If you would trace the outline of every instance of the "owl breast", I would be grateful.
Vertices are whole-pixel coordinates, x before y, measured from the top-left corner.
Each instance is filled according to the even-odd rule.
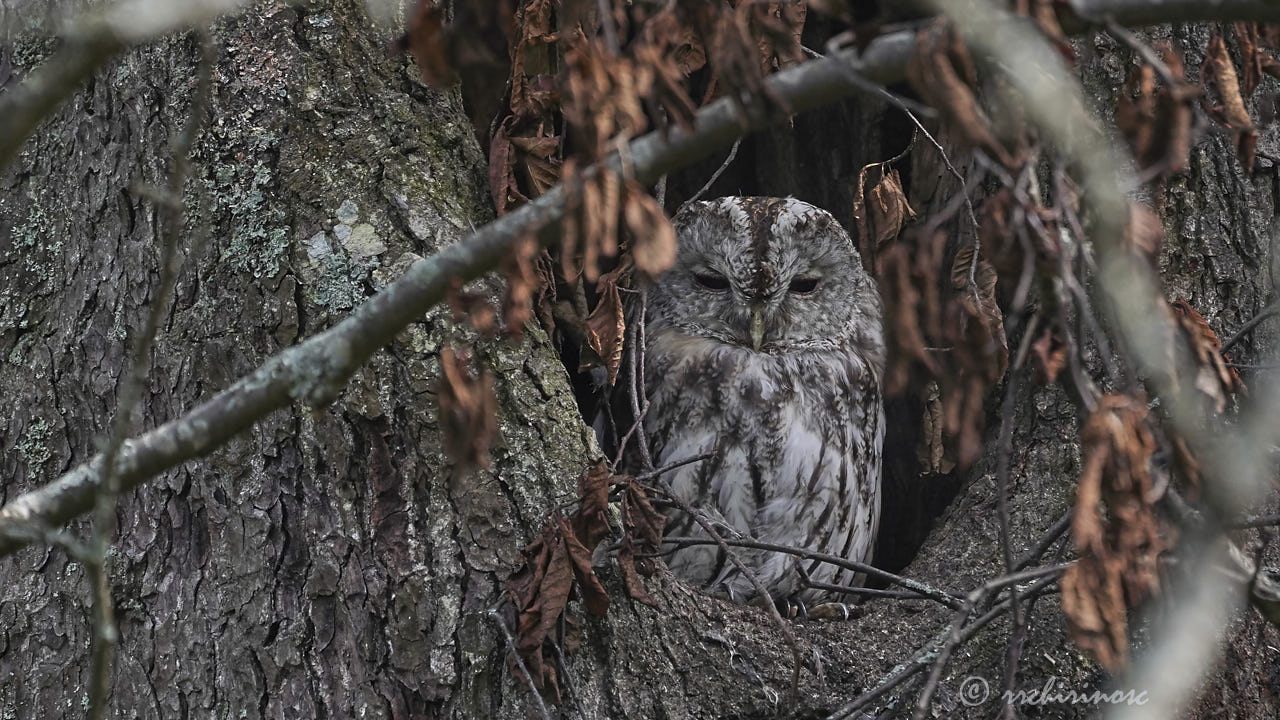
[[[816,551],[858,561],[870,559],[879,513],[880,450],[885,426],[876,365],[852,349],[770,354],[651,325],[646,362],[649,408],[644,421],[654,464],[659,467],[706,453],[715,453],[710,459],[674,470],[666,476],[674,493],[715,520],[720,534]],[[780,553],[740,548],[735,550],[773,599],[798,598],[807,603],[829,597],[828,591],[803,586],[798,568],[803,567],[814,583],[859,584],[862,579],[848,569]],[[741,601],[756,595],[753,584],[717,546],[689,546],[675,551],[667,561],[674,573],[706,589]],[[695,520],[677,512],[669,519],[668,536],[707,536]]]

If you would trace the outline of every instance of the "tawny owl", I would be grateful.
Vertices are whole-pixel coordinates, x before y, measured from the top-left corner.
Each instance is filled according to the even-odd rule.
[[[689,205],[675,217],[679,241],[678,261],[650,289],[647,303],[645,372],[649,405],[644,422],[653,464],[658,467],[714,450],[714,458],[674,470],[666,476],[674,493],[719,521],[729,535],[809,549],[863,562],[870,558],[878,520],[884,413],[880,386],[885,356],[879,295],[848,234],[828,212],[792,198],[730,197]],[[854,572],[790,555],[743,549],[737,551],[774,600],[812,601],[832,598],[823,591],[802,587],[799,565],[818,583],[860,583]],[[689,581],[744,602],[755,595],[752,584],[716,546],[688,546],[667,558],[672,570]],[[706,536],[694,519],[675,513],[668,523],[668,535]]]

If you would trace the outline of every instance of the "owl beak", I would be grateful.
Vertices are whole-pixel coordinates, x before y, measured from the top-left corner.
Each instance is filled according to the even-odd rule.
[[[759,351],[763,345],[764,337],[764,329],[763,308],[758,305],[753,305],[751,314],[750,329],[750,333],[753,349]]]

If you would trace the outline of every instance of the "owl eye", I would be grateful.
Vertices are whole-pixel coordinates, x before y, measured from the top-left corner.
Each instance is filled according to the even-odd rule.
[[[730,285],[729,280],[722,275],[714,273],[695,273],[694,278],[698,284],[707,289],[717,291],[721,291],[729,289]]]
[[[813,277],[796,277],[791,280],[787,289],[791,293],[804,295],[813,293],[818,287],[820,283],[819,278]]]

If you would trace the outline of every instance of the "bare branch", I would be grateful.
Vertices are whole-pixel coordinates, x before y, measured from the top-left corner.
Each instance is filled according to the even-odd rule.
[[[564,214],[564,190],[559,185],[541,197],[477,230],[470,237],[412,265],[405,275],[374,296],[336,326],[270,358],[255,371],[177,419],[122,444],[117,466],[122,492],[184,461],[204,455],[267,415],[296,401],[311,407],[322,407],[336,398],[353,372],[380,347],[390,343],[402,329],[444,298],[453,280],[469,281],[496,267],[516,243],[534,230],[546,244],[556,239],[552,228]],[[749,131],[784,121],[786,116],[758,111],[745,118],[729,100],[718,101],[700,111],[692,133],[677,127],[666,133],[654,132],[632,142],[629,153],[637,181],[645,184],[726,146]],[[914,43],[908,34],[900,34],[876,41],[858,61],[843,57],[806,64],[770,77],[769,85],[798,113],[856,92],[839,65],[853,62],[863,76],[887,83],[899,77]],[[14,521],[37,519],[48,526],[58,526],[92,507],[103,461],[100,454],[45,486],[18,497],[0,509],[0,557],[28,543],[26,534],[14,532]],[[616,154],[609,163],[618,167]]]
[[[130,420],[142,394],[156,335],[174,291],[181,263],[179,244],[184,230],[185,216],[182,200],[191,165],[189,156],[209,108],[212,90],[212,75],[215,58],[214,48],[207,32],[199,32],[201,53],[197,86],[193,94],[188,118],[180,133],[173,140],[173,166],[165,203],[160,208],[165,221],[159,266],[159,285],[143,326],[135,337],[130,369],[124,379],[103,456],[103,477],[97,497],[91,560],[85,564],[93,586],[94,627],[91,670],[89,718],[96,720],[105,716],[110,687],[111,660],[118,634],[114,621],[110,581],[105,567],[107,554],[117,532],[117,509],[120,490],[118,473],[113,472],[120,447],[129,434]]]
[[[1131,27],[1172,22],[1222,21],[1235,20],[1269,22],[1280,21],[1280,5],[1266,0],[1214,0],[1210,2],[1203,0],[1071,0],[1068,4],[1078,17],[1085,21],[1102,24],[1108,16],[1120,25]]]

